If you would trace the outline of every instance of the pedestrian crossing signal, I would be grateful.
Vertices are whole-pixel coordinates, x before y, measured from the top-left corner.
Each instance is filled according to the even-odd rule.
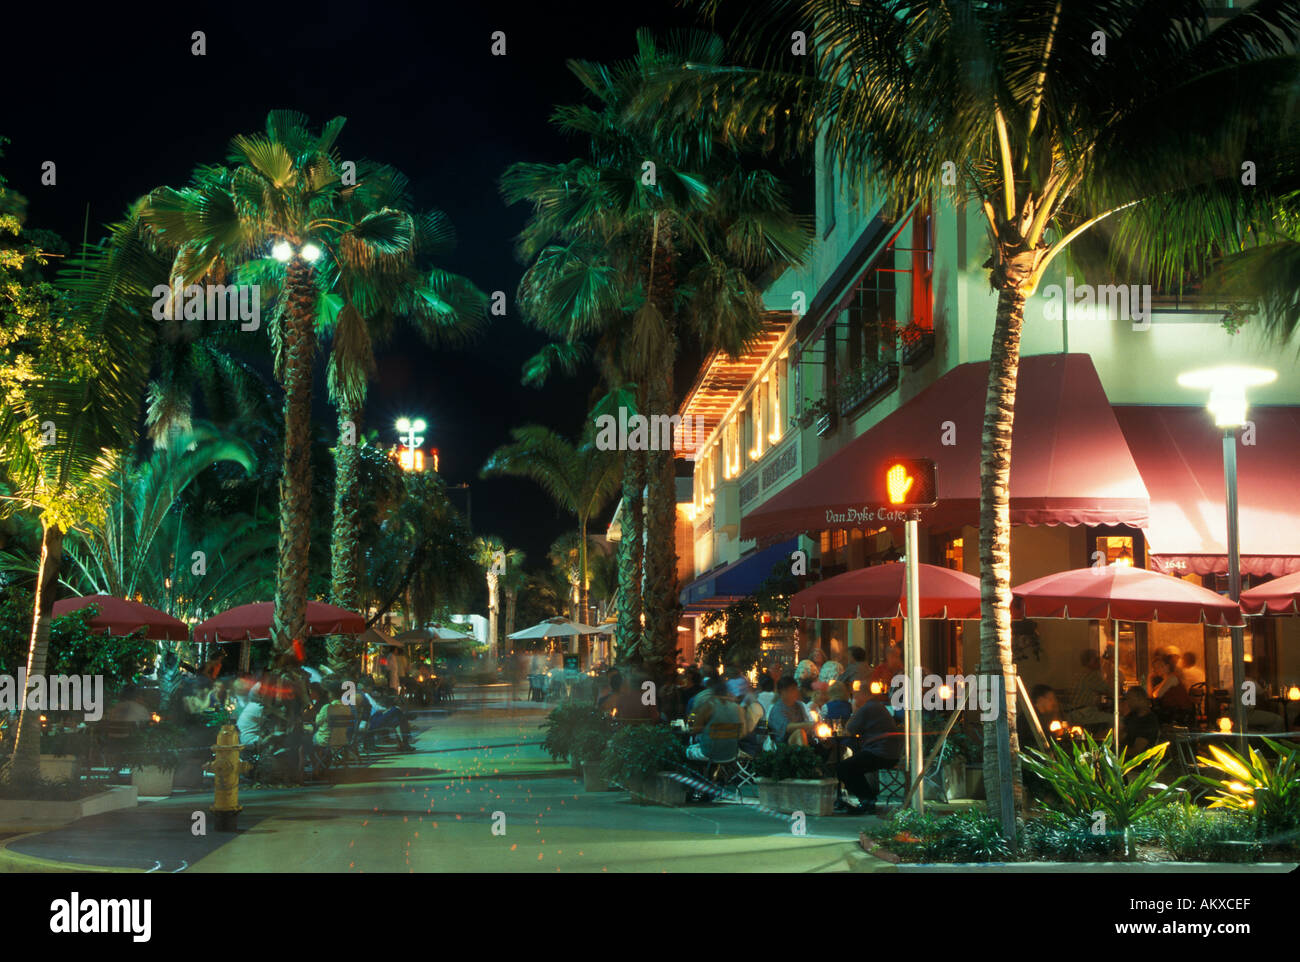
[[[937,501],[937,492],[934,461],[927,459],[907,459],[899,458],[886,461],[881,474],[882,503],[902,508],[933,506]]]

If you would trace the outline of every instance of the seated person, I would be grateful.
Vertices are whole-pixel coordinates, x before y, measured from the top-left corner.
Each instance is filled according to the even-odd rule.
[[[836,775],[844,786],[858,801],[857,807],[849,806],[838,798],[836,802],[836,811],[849,811],[855,814],[869,814],[874,812],[878,789],[867,776],[873,772],[896,767],[903,748],[903,741],[899,727],[885,705],[888,694],[882,693],[873,696],[859,689],[857,701],[861,704],[849,720],[847,730],[857,736],[852,757],[839,761],[835,767]]]
[[[143,693],[138,686],[130,685],[125,688],[120,698],[108,713],[107,720],[111,722],[120,722],[140,724],[150,721],[151,715],[149,708],[145,705]]]
[[[1156,663],[1157,670],[1161,673],[1158,680],[1154,678],[1151,696],[1157,717],[1164,723],[1186,725],[1190,724],[1195,715],[1194,702],[1178,674],[1178,656],[1168,653],[1159,656]]]
[[[682,676],[682,685],[678,699],[678,708],[681,718],[687,718],[693,706],[693,701],[703,690],[702,675],[698,666],[693,664],[686,667]]]
[[[265,706],[260,693],[251,693],[246,704],[239,714],[236,723],[241,745],[262,747],[270,736],[270,725]]]
[[[1154,746],[1159,743],[1159,721],[1152,709],[1150,697],[1146,691],[1139,686],[1132,686],[1125,694],[1122,709],[1120,740],[1120,750],[1130,758]]]
[[[853,708],[847,688],[840,682],[836,681],[830,684],[827,691],[827,700],[821,711],[821,718],[827,722],[846,721],[853,715]]]
[[[756,699],[762,705],[765,716],[776,700],[776,681],[770,673],[765,672],[760,675]]]
[[[807,706],[799,699],[800,689],[794,678],[788,676],[783,678],[776,684],[777,699],[768,713],[768,728],[771,739],[775,744],[790,743],[807,745],[810,736],[816,725],[809,713]]]
[[[903,673],[902,651],[900,646],[891,644],[886,650],[884,662],[874,668],[870,674],[867,687],[869,693],[872,684],[878,685],[883,693],[888,693],[893,686],[895,677]]]
[[[1110,703],[1114,693],[1102,670],[1102,660],[1096,649],[1085,649],[1081,654],[1082,673],[1075,686],[1071,702],[1070,721],[1097,734],[1110,728],[1113,723],[1113,713]]]
[[[754,692],[750,691],[740,702],[741,727],[740,750],[751,757],[762,752],[767,733],[766,719],[767,711]]]
[[[623,687],[623,676],[616,670],[609,672],[606,680],[608,687],[607,692],[599,697],[597,704],[598,710],[608,714],[615,708],[622,693]]]
[[[342,687],[338,682],[332,680],[326,683],[323,694],[323,698],[315,717],[315,728],[312,741],[317,750],[318,758],[323,755],[322,749],[327,752],[331,744],[333,734],[340,729],[345,731],[350,730],[353,724],[352,710],[341,701]]]
[[[1185,687],[1190,691],[1196,684],[1205,684],[1206,680],[1205,673],[1198,665],[1197,655],[1192,651],[1182,653],[1178,666],[1179,675]]]
[[[1069,738],[1068,726],[1064,719],[1056,693],[1050,685],[1034,685],[1030,692],[1030,700],[1049,745],[1053,739]],[[1017,713],[1016,725],[1020,748],[1029,747],[1042,750],[1028,712],[1022,710]],[[1052,728],[1054,722],[1057,729]]]
[[[394,733],[400,750],[406,752],[415,751],[410,742],[410,725],[405,712],[391,701],[391,692],[381,690],[373,684],[367,684],[361,696],[370,704],[369,723],[366,729],[365,740],[366,750],[373,752],[375,748],[374,736],[376,732],[390,730]]]
[[[862,682],[867,682],[867,667],[866,663],[867,653],[865,649],[859,646],[854,646],[849,649],[850,658],[847,667],[837,680],[843,683],[849,691],[853,691],[852,682],[861,678]]]
[[[742,724],[740,708],[727,691],[726,682],[719,677],[709,681],[710,697],[693,716],[690,731],[697,736],[696,741],[688,746],[686,753],[688,759],[698,761],[734,758],[738,751],[738,742]]]

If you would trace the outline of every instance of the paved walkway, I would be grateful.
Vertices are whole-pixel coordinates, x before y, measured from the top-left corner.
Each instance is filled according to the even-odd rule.
[[[144,801],[136,808],[84,819],[63,828],[0,840],[0,871],[77,870],[92,866],[115,871],[197,872],[690,871],[812,872],[885,869],[887,865],[862,853],[855,840],[865,820],[847,816],[808,819],[805,836],[793,836],[788,818],[747,805],[720,803],[670,808],[637,805],[624,792],[588,793],[569,768],[551,761],[541,748],[543,707],[503,709],[417,716],[414,753],[383,755],[364,768],[351,770],[335,784],[241,791],[240,832],[232,834],[192,834],[192,815],[210,806],[211,796],[194,793]]]

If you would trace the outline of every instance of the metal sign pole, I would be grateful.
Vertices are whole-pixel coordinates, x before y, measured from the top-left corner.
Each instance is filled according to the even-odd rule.
[[[905,531],[907,615],[905,622],[904,652],[908,699],[906,704],[909,780],[914,781],[917,787],[914,797],[914,807],[919,812],[924,810],[924,758],[922,738],[920,648],[918,527],[917,512],[913,511],[911,516],[905,523]]]

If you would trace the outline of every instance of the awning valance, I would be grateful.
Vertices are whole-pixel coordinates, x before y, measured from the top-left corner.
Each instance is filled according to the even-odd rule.
[[[791,553],[799,546],[796,538],[753,552],[733,562],[705,573],[682,588],[680,595],[681,602],[688,613],[724,608],[730,603],[753,593],[772,573],[774,566],[782,560],[789,561]]]
[[[1206,574],[1227,572],[1226,517],[1222,434],[1202,405],[1192,406],[1117,406],[1113,409],[1150,494],[1150,521],[1146,532],[1149,552],[1156,567],[1169,572]],[[1300,407],[1252,407],[1248,415],[1254,427],[1243,432],[1237,446],[1239,536],[1242,573],[1256,575],[1281,575],[1300,570],[1300,502],[1295,493],[1300,472]]]
[[[1020,366],[1013,436],[1010,509],[1011,523],[1028,525],[1145,525],[1148,519],[1148,494],[1089,356],[1082,354],[1024,357]],[[820,465],[742,518],[740,538],[769,539],[825,529],[881,526],[861,520],[864,510],[879,507],[865,503],[867,483],[894,458],[930,458],[936,462],[939,505],[922,513],[922,523],[938,529],[978,523],[980,445],[987,384],[987,361],[957,366]]]

